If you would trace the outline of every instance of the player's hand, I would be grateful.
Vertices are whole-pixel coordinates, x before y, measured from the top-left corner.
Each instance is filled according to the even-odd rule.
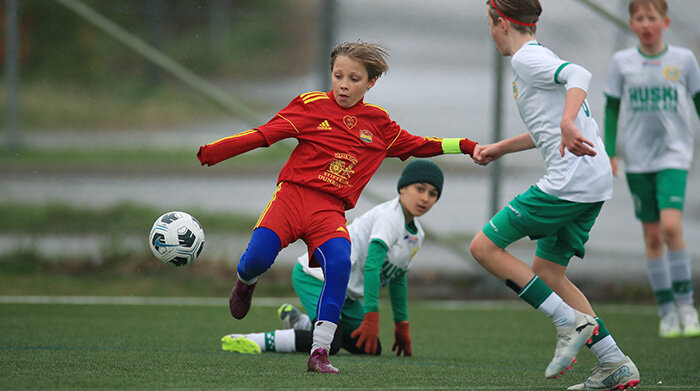
[[[407,321],[400,321],[395,323],[395,333],[394,331],[395,340],[392,346],[392,351],[397,351],[397,356],[401,356],[402,351],[404,356],[411,356],[412,354],[411,337],[410,339],[409,322]]]
[[[573,121],[562,121],[561,126],[562,136],[559,150],[562,157],[565,155],[565,149],[577,156],[586,156],[584,155],[594,156],[597,154],[595,150],[593,150],[594,144],[590,141],[584,138],[576,126]]]
[[[476,146],[473,157],[474,162],[481,165],[486,165],[491,162],[496,160],[501,157],[503,153],[500,147],[497,143],[492,144],[480,145],[480,144]]]
[[[351,338],[357,338],[356,346],[362,349],[364,345],[364,352],[368,354],[376,354],[378,344],[379,324],[379,313],[374,311],[365,313],[364,318],[360,326],[351,334]]]
[[[618,168],[617,159],[616,157],[611,157],[610,160],[612,171],[613,176],[617,177]]]

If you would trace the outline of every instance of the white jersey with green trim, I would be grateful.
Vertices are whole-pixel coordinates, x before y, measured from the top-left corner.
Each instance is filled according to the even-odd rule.
[[[559,74],[569,63],[562,60],[554,53],[533,40],[526,43],[513,55],[511,61],[513,69],[513,91],[515,100],[521,116],[535,145],[539,150],[545,162],[546,170],[545,175],[535,184],[544,192],[564,200],[575,202],[588,203],[606,200],[612,198],[612,173],[598,126],[592,117],[588,103],[584,102],[576,117],[575,122],[583,137],[592,142],[597,155],[578,157],[568,151],[562,157],[559,151],[561,140],[561,123],[567,91],[566,87],[558,78]]]
[[[692,96],[700,91],[700,69],[693,53],[687,49],[669,45],[663,53],[653,57],[646,56],[636,47],[618,51],[614,55],[604,91],[607,96],[621,99],[621,105],[625,168],[627,172],[634,173],[654,172],[670,168],[687,170],[691,167],[694,141],[691,117],[693,110]]]
[[[357,300],[364,297],[364,268],[370,242],[375,239],[380,240],[387,246],[388,250],[380,275],[380,287],[385,286],[395,275],[400,270],[405,272],[410,269],[413,256],[422,245],[425,234],[418,220],[414,217],[414,222],[417,232],[412,233],[407,229],[402,207],[397,196],[392,200],[379,204],[355,219],[347,226],[351,241],[351,270],[347,293],[348,299]],[[308,254],[298,257],[298,262],[302,265],[304,272],[320,280],[324,279],[321,268],[310,268],[308,264]]]

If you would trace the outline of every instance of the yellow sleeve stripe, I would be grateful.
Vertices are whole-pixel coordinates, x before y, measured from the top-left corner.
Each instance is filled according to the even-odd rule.
[[[387,147],[386,150],[387,150],[394,144],[401,134],[401,130],[400,129],[396,136],[392,141]]]
[[[294,128],[297,133],[301,133],[299,131],[292,122],[283,116],[278,113],[276,115],[285,120]]]
[[[327,99],[329,100],[330,98],[326,95],[324,94],[323,96],[319,96],[311,97],[305,100],[303,100],[303,103],[306,104],[319,100]]]
[[[460,140],[462,139],[456,138],[446,138],[442,139],[442,149],[444,154],[461,154],[462,152],[460,148]]]
[[[220,139],[210,144],[216,144],[223,141],[227,140],[232,139],[243,136],[248,135],[254,132],[258,132],[257,131],[256,129],[251,129],[237,134]]]
[[[365,103],[366,106],[374,107],[379,109],[386,113],[388,116],[388,112],[385,109],[380,106],[368,103]]]
[[[306,99],[309,95],[315,95],[324,94],[325,96],[325,93],[320,91],[311,91],[313,92],[308,92],[300,95],[300,96],[302,99]]]

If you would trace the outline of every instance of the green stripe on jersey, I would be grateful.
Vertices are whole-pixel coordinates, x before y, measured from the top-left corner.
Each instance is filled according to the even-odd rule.
[[[460,140],[462,139],[456,138],[443,138],[441,143],[442,149],[444,154],[453,154],[462,153],[460,146]]]
[[[570,64],[570,62],[566,62],[559,66],[559,68],[555,71],[554,78],[554,82],[557,84],[563,84],[558,81],[558,76],[562,69],[568,65]]]

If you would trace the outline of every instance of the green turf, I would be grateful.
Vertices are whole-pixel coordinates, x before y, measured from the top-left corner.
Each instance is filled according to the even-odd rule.
[[[393,357],[388,349],[393,339],[391,321],[387,316],[381,319],[381,339],[386,350],[380,358],[369,358],[342,353],[331,360],[342,372],[338,376],[305,373],[306,355],[265,353],[255,357],[220,351],[219,338],[227,333],[271,330],[279,326],[274,306],[255,305],[245,320],[235,321],[228,314],[224,297],[220,305],[205,306],[23,304],[0,304],[0,390],[31,389],[74,390],[82,389],[197,390],[249,389],[312,390],[320,389],[423,390],[556,390],[584,380],[594,362],[591,352],[582,352],[573,371],[559,380],[545,380],[542,374],[554,348],[554,329],[545,317],[520,302],[506,306],[499,304],[482,308],[477,305],[448,309],[424,303],[410,305],[414,357]],[[655,336],[657,319],[652,306],[600,306],[599,311],[622,348],[634,359],[642,374],[641,389],[697,389],[700,384],[700,339],[662,340]],[[383,305],[382,314],[391,312]]]

